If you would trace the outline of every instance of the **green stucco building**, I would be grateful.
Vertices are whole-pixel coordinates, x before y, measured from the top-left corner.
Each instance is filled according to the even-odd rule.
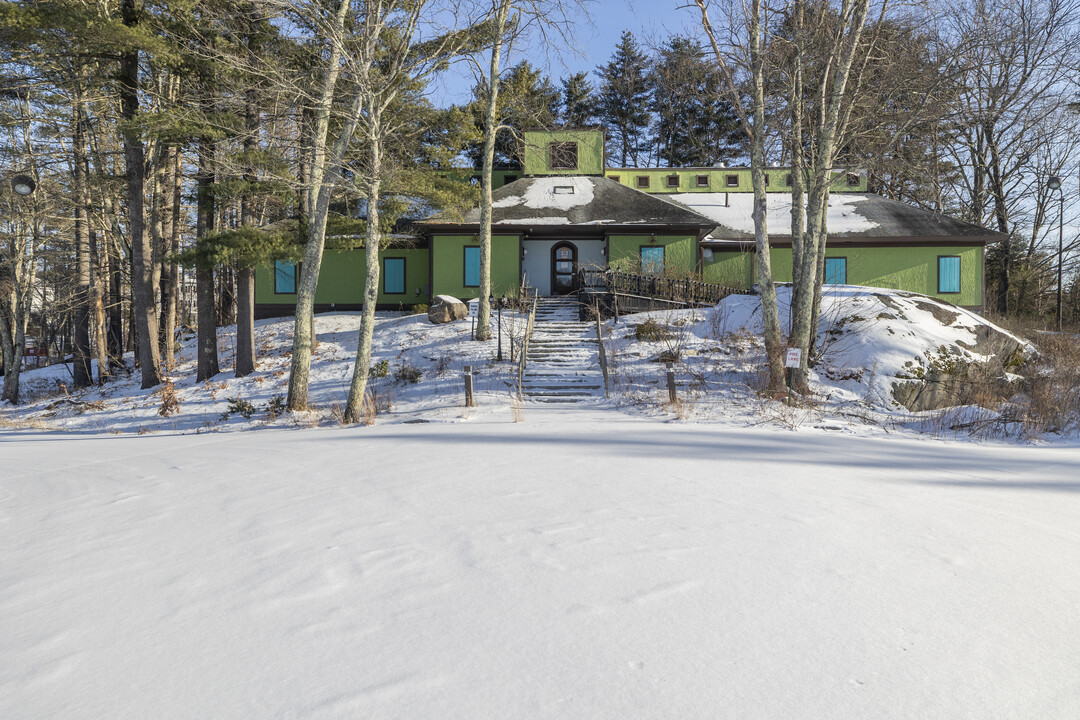
[[[513,294],[524,284],[544,295],[571,293],[575,271],[582,268],[620,268],[639,272],[684,275],[741,289],[753,288],[755,272],[750,171],[746,168],[610,168],[605,166],[603,133],[599,129],[526,131],[523,167],[517,171],[501,171],[494,177],[491,287],[496,295]],[[977,310],[983,307],[984,247],[1001,239],[999,233],[865,192],[867,175],[856,171],[835,171],[827,218],[826,282],[891,288],[926,294]],[[396,239],[380,253],[380,308],[394,308],[426,303],[437,293],[472,299],[479,289],[479,209],[458,218],[437,216],[418,222],[413,237]],[[360,309],[365,277],[363,250],[326,251],[316,297],[316,311]],[[791,281],[790,172],[783,168],[768,169],[768,224],[774,280]],[[258,269],[256,279],[256,311],[260,318],[292,313],[298,272],[294,262],[278,261]],[[476,179],[469,170],[461,170],[462,180]]]

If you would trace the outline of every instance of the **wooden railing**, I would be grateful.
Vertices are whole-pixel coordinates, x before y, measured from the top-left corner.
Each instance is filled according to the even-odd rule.
[[[518,401],[523,400],[523,380],[527,362],[528,347],[533,332],[538,301],[538,290],[535,289],[525,331],[520,348],[520,353],[518,369]]]
[[[613,295],[626,295],[689,304],[715,304],[728,295],[747,292],[740,289],[701,281],[690,278],[674,278],[656,275],[628,273],[611,270],[580,269],[575,276],[575,289],[602,289]]]

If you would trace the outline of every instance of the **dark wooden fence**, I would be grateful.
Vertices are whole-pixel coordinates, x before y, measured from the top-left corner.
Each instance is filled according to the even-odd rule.
[[[733,294],[747,293],[747,290],[730,287],[689,278],[674,278],[657,275],[628,273],[609,270],[582,269],[577,272],[575,279],[575,290],[586,289],[603,290],[610,294],[663,300],[690,305],[714,305],[727,296]]]

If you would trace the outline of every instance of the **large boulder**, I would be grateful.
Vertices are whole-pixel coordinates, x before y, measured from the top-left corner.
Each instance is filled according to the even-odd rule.
[[[462,319],[468,316],[468,306],[460,300],[452,296],[446,295],[438,295],[433,298],[428,311],[428,317],[431,322],[435,324],[442,324],[451,322]]]

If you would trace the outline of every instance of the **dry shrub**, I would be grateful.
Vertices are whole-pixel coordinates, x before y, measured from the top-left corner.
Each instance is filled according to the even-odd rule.
[[[1030,360],[1019,369],[1026,378],[1024,397],[1017,410],[1023,410],[1016,419],[1023,424],[1028,435],[1036,436],[1045,432],[1064,433],[1080,430],[1080,336],[1065,334],[1047,334],[1038,340],[1039,356]]]
[[[158,412],[159,416],[166,417],[179,413],[179,408],[181,401],[176,391],[176,389],[171,379],[166,379],[160,389],[159,394],[161,398],[161,405]]]
[[[523,400],[518,397],[516,393],[512,392],[511,395],[511,410],[513,422],[518,423],[524,422],[524,405]]]
[[[677,419],[682,420],[686,420],[692,417],[697,404],[698,394],[689,391],[678,393],[675,402],[671,401],[666,388],[661,391],[663,400],[663,406],[665,410],[674,414]]]
[[[660,323],[653,318],[649,318],[634,328],[634,336],[637,341],[653,342],[657,342],[668,339],[672,337],[672,332],[668,326]]]
[[[929,415],[926,424],[927,432],[938,435],[961,435],[979,438],[1016,438],[1033,440],[1047,433],[1071,434],[1080,430],[1080,338],[1071,335],[1047,334],[1038,340],[1039,355],[1028,359],[1019,368],[1012,368],[1023,377],[1009,385],[989,369],[981,376],[974,377],[960,389],[956,398],[958,406],[943,409]]]
[[[0,415],[0,428],[11,429],[21,429],[52,430],[54,428],[45,422],[35,417],[28,417],[12,420]]]

